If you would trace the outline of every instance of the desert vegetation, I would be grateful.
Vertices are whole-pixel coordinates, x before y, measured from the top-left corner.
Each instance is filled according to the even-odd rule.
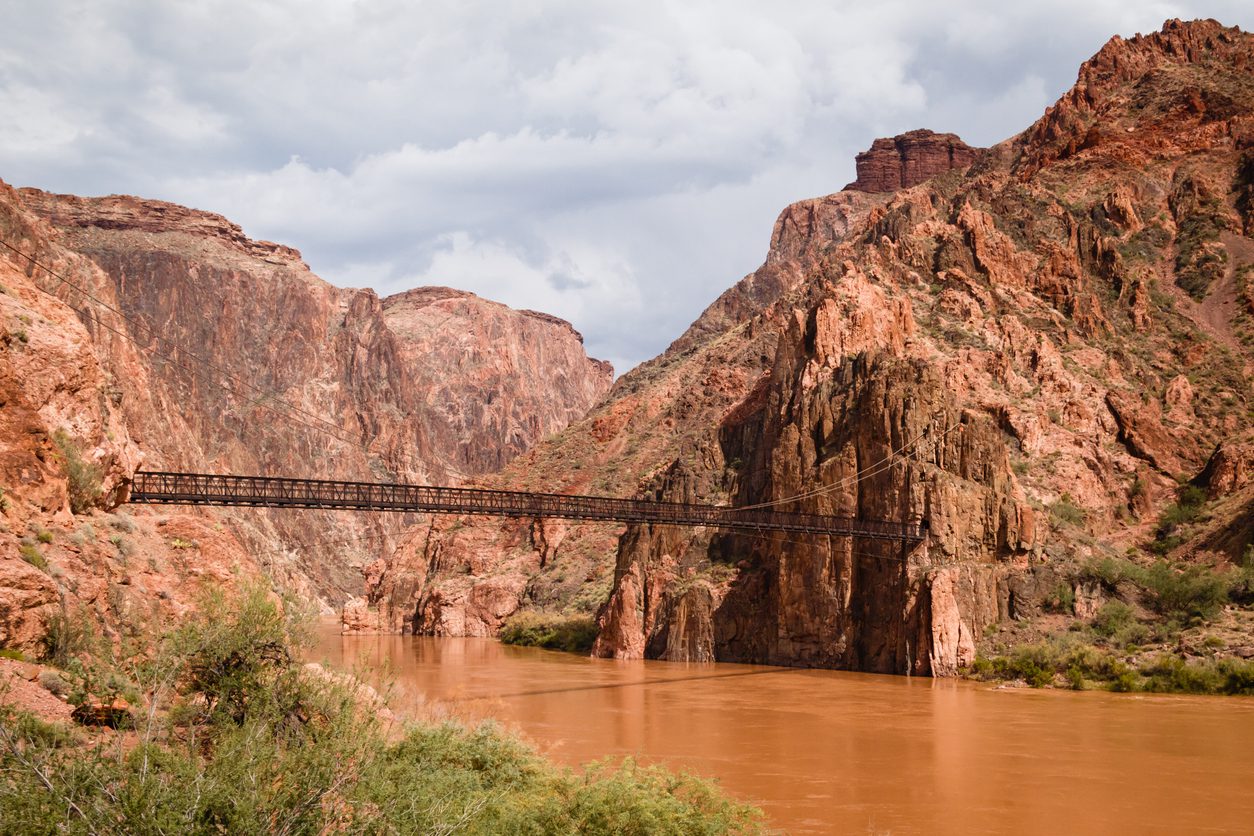
[[[524,611],[511,616],[504,624],[498,638],[505,644],[545,648],[585,654],[590,651],[597,635],[597,625],[592,617],[580,614],[568,615],[537,611]]]
[[[997,651],[977,658],[968,674],[981,679],[1020,680],[1034,687],[1105,688],[1109,690],[1230,694],[1254,694],[1254,660],[1231,655],[1224,628],[1236,627],[1236,636],[1247,634],[1241,627],[1254,600],[1254,551],[1251,547],[1242,566],[1211,566],[1158,559],[1146,565],[1127,558],[1105,558],[1082,565],[1074,582],[1097,586],[1106,599],[1090,618],[1072,620],[1065,632],[1045,633],[1035,641],[1002,644]],[[1069,614],[1074,606],[1074,591],[1064,584],[1065,592],[1056,592],[1046,604],[1052,611]]]
[[[759,816],[752,808],[733,802],[704,780],[631,762],[593,764],[580,773],[557,768],[516,739],[491,726],[419,725],[393,721],[375,693],[349,679],[297,661],[303,623],[266,591],[255,586],[231,599],[219,591],[206,596],[197,614],[179,628],[145,640],[135,636],[111,648],[62,623],[47,655],[61,667],[43,672],[77,704],[97,709],[83,714],[119,728],[82,728],[50,723],[0,703],[0,830],[14,833],[550,833],[681,834],[757,832]]]

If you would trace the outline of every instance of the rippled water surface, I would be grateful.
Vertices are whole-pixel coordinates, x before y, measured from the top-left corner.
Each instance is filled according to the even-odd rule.
[[[598,660],[554,652],[504,646],[492,640],[401,637],[342,637],[327,630],[315,655],[336,667],[368,666],[389,672],[398,709],[426,713],[435,702],[466,718],[494,717],[527,736],[553,758],[574,765],[609,755],[630,754],[716,778],[729,792],[762,805],[774,826],[793,833],[1254,833],[1254,700],[1237,698],[1151,697],[1088,693],[997,690],[970,683],[737,665]]]

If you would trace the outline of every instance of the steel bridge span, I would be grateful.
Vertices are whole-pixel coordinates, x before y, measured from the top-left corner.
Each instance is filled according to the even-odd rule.
[[[744,508],[603,497],[416,485],[270,477],[166,472],[137,472],[130,490],[128,502],[155,504],[237,506],[490,515],[523,518],[551,518],[630,523],[643,523],[755,531],[782,531],[894,541],[912,547],[924,539],[926,527],[913,524],[774,510],[767,508]]]

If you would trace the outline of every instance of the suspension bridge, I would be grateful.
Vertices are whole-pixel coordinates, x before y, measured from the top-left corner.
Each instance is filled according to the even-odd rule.
[[[135,474],[128,502],[153,504],[235,506],[488,515],[521,518],[546,518],[701,527],[759,532],[781,531],[893,541],[911,547],[921,542],[927,533],[924,525],[758,508],[745,508],[606,497],[434,486],[255,476],[142,471]]]

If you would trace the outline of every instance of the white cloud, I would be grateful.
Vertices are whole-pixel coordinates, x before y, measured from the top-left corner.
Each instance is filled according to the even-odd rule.
[[[1126,3],[1115,0],[836,3],[794,0],[765,5],[747,0],[619,3],[537,0],[521,4],[223,0],[195,4],[0,0],[6,31],[0,55],[0,178],[80,194],[127,192],[173,200],[225,213],[253,235],[295,245],[328,281],[392,291],[420,282],[452,284],[513,305],[546,310],[571,320],[585,335],[590,351],[625,368],[659,351],[719,293],[762,260],[774,216],[789,201],[834,191],[853,178],[852,157],[875,137],[918,127],[956,131],[973,143],[990,144],[1021,130],[1073,81],[1077,66],[1113,34],[1157,29],[1165,17],[1206,14],[1250,27],[1254,12],[1237,2]]]

